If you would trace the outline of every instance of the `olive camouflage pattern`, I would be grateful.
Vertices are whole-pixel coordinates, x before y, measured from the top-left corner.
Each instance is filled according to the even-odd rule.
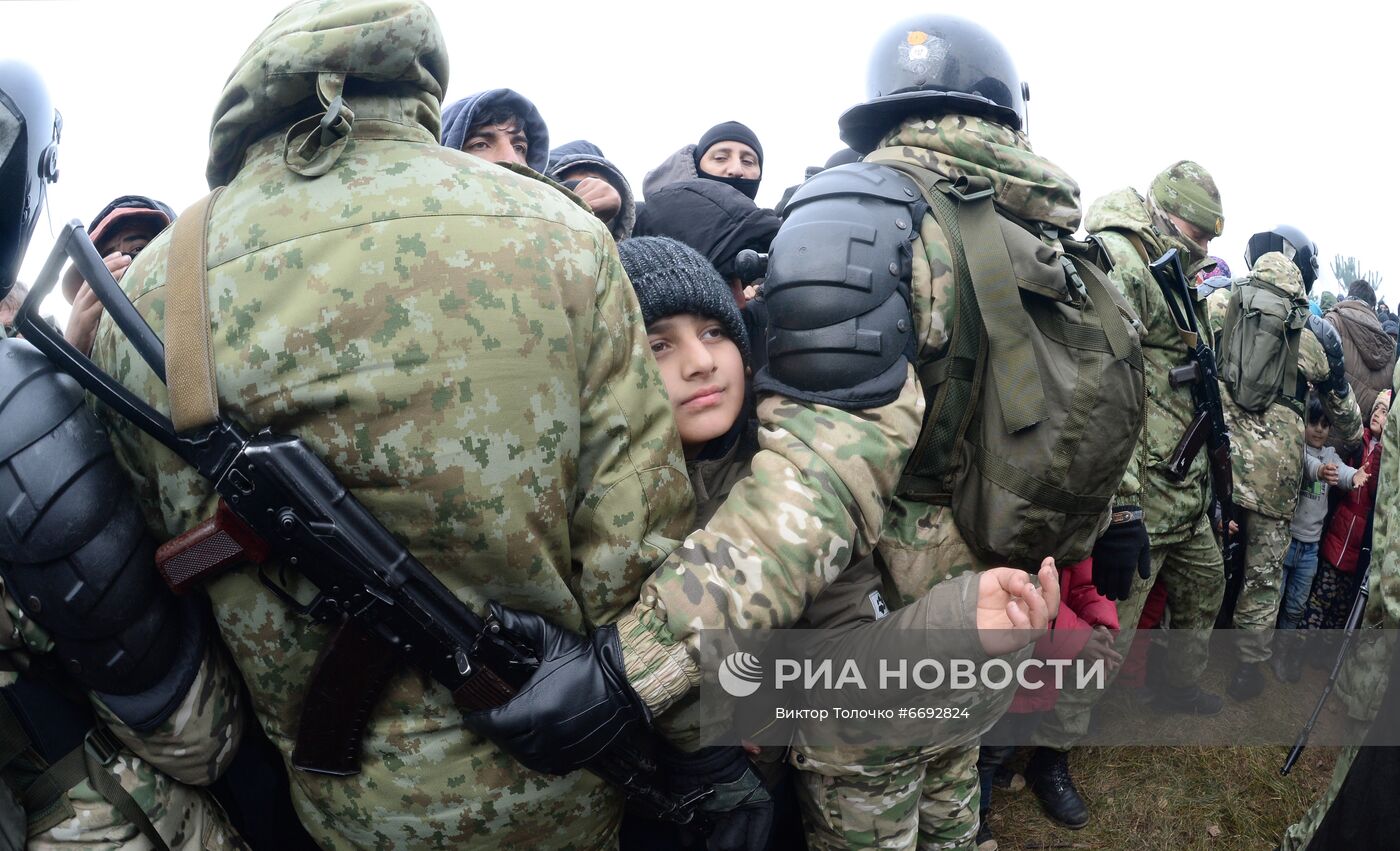
[[[691,497],[669,404],[648,348],[637,302],[603,224],[548,183],[437,145],[439,97],[446,84],[446,54],[432,12],[414,0],[295,4],[258,38],[229,81],[213,126],[210,179],[232,178],[210,217],[207,262],[214,364],[222,412],[246,424],[299,436],[445,585],[480,613],[492,599],[579,630],[611,621],[635,601],[643,578],[689,527]],[[586,771],[559,778],[532,773],[467,729],[446,690],[414,670],[393,677],[370,717],[360,775],[341,778],[292,771],[292,796],[302,820],[320,845],[336,848],[602,847],[615,841],[623,797]],[[329,632],[290,610],[250,569],[237,569],[208,584],[216,621],[252,696],[256,716],[275,745],[290,754],[309,675]],[[216,501],[207,482],[129,424],[108,423],[160,538],[183,532],[211,513]],[[163,328],[168,232],[147,246],[122,284],[157,333]],[[139,395],[165,410],[166,390],[105,320],[95,346],[94,359]],[[346,88],[338,140],[304,139],[290,124],[319,117],[347,75],[381,84]],[[301,600],[313,592],[295,570],[274,564],[268,571]]]
[[[1174,163],[1154,178],[1149,190],[1152,200],[1166,213],[1174,215],[1199,228],[1215,238],[1223,234],[1224,222],[1221,195],[1212,175],[1197,163],[1187,160]]]
[[[234,757],[242,725],[227,720],[241,718],[238,680],[220,653],[210,649],[185,699],[168,720],[151,732],[139,734],[124,725],[94,698],[94,709],[103,722],[131,751],[120,753],[108,767],[171,849],[242,849],[246,847],[217,804],[202,790],[194,787],[212,783]],[[151,846],[140,830],[92,788],[86,778],[68,791],[60,812],[47,819],[48,824],[34,824],[26,846],[31,851],[66,849],[143,849]],[[52,640],[13,600],[0,582],[0,688],[12,685],[20,676],[9,668],[27,669],[32,659],[52,651]],[[15,757],[17,776],[35,777],[47,767],[37,754],[27,753]]]
[[[1138,314],[1147,388],[1143,427],[1136,453],[1121,483],[1115,504],[1140,506],[1151,545],[1151,569],[1147,579],[1134,575],[1128,598],[1116,602],[1120,625],[1114,648],[1126,656],[1135,637],[1137,624],[1150,592],[1160,577],[1166,581],[1171,612],[1166,678],[1173,687],[1196,685],[1209,660],[1209,638],[1224,590],[1223,563],[1219,546],[1206,516],[1211,494],[1205,451],[1199,452],[1180,481],[1167,474],[1169,460],[1196,413],[1190,386],[1172,387],[1169,377],[1171,369],[1189,363],[1188,349],[1147,263],[1175,248],[1190,266],[1200,261],[1204,252],[1137,191],[1128,186],[1095,200],[1087,210],[1085,228],[1101,242],[1113,262],[1110,278]],[[1035,734],[1037,744],[1067,750],[1088,733],[1092,709],[1106,690],[1066,688]],[[1193,163],[1182,161],[1157,176],[1152,185],[1154,197],[1165,185],[1181,196],[1219,195],[1210,176]],[[1192,305],[1199,327],[1207,326],[1206,306],[1198,301]],[[1110,683],[1117,677],[1117,668],[1109,673]]]
[[[1269,639],[1281,600],[1282,560],[1290,539],[1289,529],[1300,492],[1304,466],[1304,419],[1291,407],[1277,402],[1258,414],[1243,410],[1225,391],[1222,400],[1230,432],[1235,503],[1245,521],[1245,575],[1234,613],[1234,626],[1251,634],[1239,636],[1240,659],[1245,662],[1267,661],[1272,653]],[[1333,424],[1333,433],[1350,448],[1361,439],[1362,420],[1354,392],[1340,398],[1334,391],[1319,394]],[[1257,258],[1250,274],[1290,295],[1301,296],[1305,293],[1301,274],[1294,263],[1276,251]],[[1327,379],[1330,370],[1324,349],[1309,328],[1300,331],[1298,372],[1312,385]],[[1231,290],[1219,290],[1208,299],[1212,329],[1218,339],[1224,323]]]
[[[808,848],[814,851],[843,851],[847,849],[918,849],[922,851],[959,851],[973,846],[977,831],[980,791],[976,769],[977,748],[949,749],[935,759],[872,776],[855,775],[835,777],[803,771],[798,774],[799,793]]]
[[[949,578],[991,567],[975,558],[962,539],[947,507],[893,497],[897,480],[918,435],[923,413],[923,396],[912,374],[899,398],[886,407],[855,413],[772,397],[760,404],[761,445],[750,476],[737,484],[705,529],[692,534],[648,582],[636,612],[620,621],[629,677],[647,703],[659,712],[699,680],[692,654],[699,629],[781,628],[795,624],[805,607],[847,567],[876,549],[900,605],[909,605]],[[950,176],[979,175],[992,181],[998,205],[1022,220],[1044,222],[1070,233],[1079,225],[1078,187],[1068,175],[1031,151],[1025,135],[981,118],[948,114],[935,120],[907,119],[884,138],[881,147]],[[971,741],[923,748],[799,748],[796,767],[826,779],[805,778],[799,789],[856,795],[875,794],[898,811],[924,813],[921,831],[934,836],[963,835],[976,826],[976,798],[965,808],[946,808],[935,802],[975,786],[976,736]],[[951,297],[955,286],[950,243],[931,214],[923,219],[914,253],[911,292],[921,362],[945,352],[952,323]],[[1014,694],[1004,690],[988,696],[976,714],[984,732],[1004,712]],[[1060,252],[1059,241],[1046,237],[1048,249]],[[809,799],[804,806],[827,806]]]

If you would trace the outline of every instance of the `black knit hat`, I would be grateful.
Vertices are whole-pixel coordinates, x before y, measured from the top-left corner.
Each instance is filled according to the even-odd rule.
[[[753,149],[756,154],[761,168],[764,158],[763,149],[755,133],[745,125],[736,121],[730,121],[716,125],[705,132],[700,139],[695,150],[695,158],[697,163],[714,144],[723,141],[734,141],[746,144]]]
[[[738,347],[746,364],[750,356],[748,334],[731,290],[710,262],[702,255],[682,242],[666,237],[636,237],[617,243],[622,264],[636,292],[647,325],[662,318],[682,314],[693,314],[720,321],[725,333]]]

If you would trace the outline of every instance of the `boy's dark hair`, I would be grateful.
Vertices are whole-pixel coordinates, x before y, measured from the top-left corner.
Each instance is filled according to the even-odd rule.
[[[1348,297],[1364,302],[1373,309],[1376,307],[1376,296],[1374,288],[1370,282],[1364,279],[1352,280],[1348,287]]]
[[[1308,398],[1307,415],[1307,420],[1309,425],[1314,425],[1321,423],[1330,428],[1332,423],[1326,411],[1324,406],[1317,395],[1310,393]]]
[[[478,115],[473,117],[473,122],[466,132],[468,138],[479,128],[486,126],[494,126],[514,122],[522,131],[527,133],[527,142],[530,142],[524,119],[508,104],[502,103],[492,106]]]

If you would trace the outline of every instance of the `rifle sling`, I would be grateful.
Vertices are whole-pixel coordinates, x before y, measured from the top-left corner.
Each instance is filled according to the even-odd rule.
[[[213,206],[224,187],[219,187],[189,207],[174,223],[167,264],[165,324],[167,383],[171,407],[171,420],[177,432],[212,424],[220,416],[214,371],[207,280],[207,228]]]

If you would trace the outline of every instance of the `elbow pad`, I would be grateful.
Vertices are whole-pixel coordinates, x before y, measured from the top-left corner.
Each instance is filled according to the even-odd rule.
[[[915,183],[895,170],[873,163],[853,163],[820,172],[803,184],[787,204],[784,223],[771,245],[764,295],[770,319],[766,342],[768,362],[755,378],[755,390],[846,409],[877,407],[895,400],[903,386],[916,344],[910,292],[914,240],[927,207]]]
[[[21,340],[4,340],[0,342],[0,574],[19,607],[51,636],[59,666],[84,688],[111,695],[139,695],[183,679],[187,688],[203,655],[202,612],[195,600],[178,600],[161,581],[154,567],[155,545],[135,501],[130,482],[117,463],[106,432],[86,404],[82,390],[73,379],[57,371],[43,355]],[[192,670],[177,671],[193,657]]]

